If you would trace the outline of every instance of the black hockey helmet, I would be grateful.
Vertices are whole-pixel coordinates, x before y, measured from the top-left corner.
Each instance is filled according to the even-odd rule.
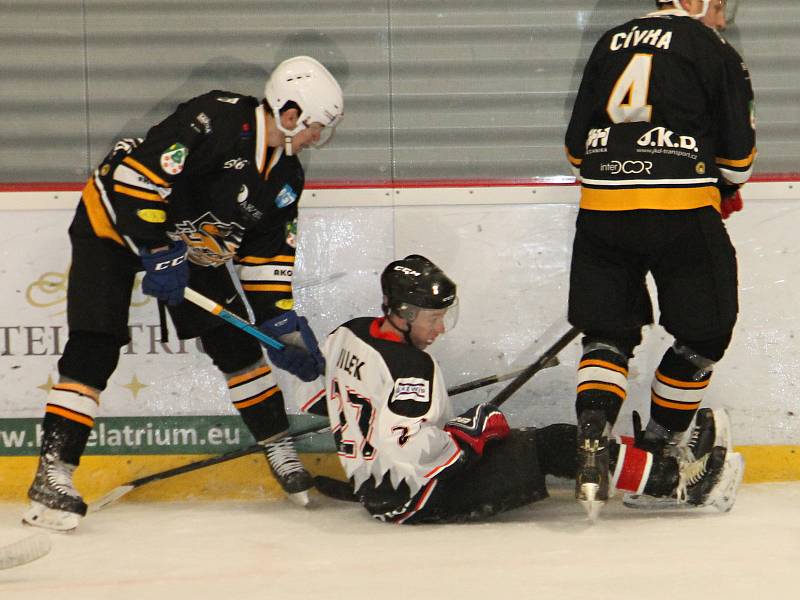
[[[381,276],[381,284],[383,295],[383,309],[386,314],[393,312],[408,320],[413,322],[413,314],[409,313],[409,309],[445,309],[451,307],[456,301],[456,284],[437,266],[425,257],[415,254],[392,262],[385,268]]]

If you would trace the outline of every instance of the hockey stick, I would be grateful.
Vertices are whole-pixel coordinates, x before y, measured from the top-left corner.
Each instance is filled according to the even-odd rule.
[[[133,480],[119,486],[89,504],[89,512],[95,512],[116,501],[135,489],[144,485],[225,462],[262,451],[264,447],[258,444],[248,446],[216,456],[179,466]],[[493,375],[459,385],[448,390],[448,395],[452,396],[519,376],[525,369],[501,375]],[[322,432],[330,426],[326,424],[322,426],[317,424],[312,427],[297,431],[290,434],[294,439],[302,439],[313,434]],[[542,368],[557,365],[557,360],[553,355]],[[321,487],[325,487],[325,478],[323,477]]]
[[[526,368],[500,375],[493,375],[455,386],[448,390],[448,395],[453,396],[500,382],[515,378],[524,372]],[[543,368],[558,366],[559,362],[557,357],[554,356]]]
[[[253,454],[264,450],[264,446],[260,444],[252,444],[252,445],[211,457],[155,473],[132,480],[113,489],[100,498],[90,503],[88,507],[89,512],[95,512],[116,501],[137,488],[152,482],[162,480],[239,458]],[[328,428],[328,424],[321,426],[317,423],[313,427],[305,428],[289,434],[296,440],[300,440],[314,434],[321,433]]]
[[[576,327],[572,327],[564,334],[533,363],[527,367],[509,384],[488,402],[496,407],[500,406],[532,377],[547,366],[560,352],[580,334],[580,330]]]
[[[204,296],[192,289],[187,287],[184,291],[184,298],[203,309],[219,317],[254,337],[264,344],[275,349],[280,350],[284,349],[284,344],[265,334],[246,320],[227,310],[223,306]]]
[[[26,564],[42,557],[49,553],[51,549],[51,541],[49,536],[45,533],[36,533],[14,543],[0,547],[0,570],[7,569]]]
[[[299,290],[308,289],[325,285],[326,285],[343,277],[348,273],[340,271],[341,272],[336,272],[327,276],[316,277],[308,280],[301,280],[292,285],[293,290]]]

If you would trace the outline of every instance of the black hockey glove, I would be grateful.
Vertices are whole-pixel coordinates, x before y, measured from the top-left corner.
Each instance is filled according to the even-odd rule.
[[[444,430],[452,434],[463,448],[464,444],[471,448],[477,455],[482,456],[487,441],[504,439],[510,435],[510,429],[504,414],[496,407],[488,403],[481,403],[445,423]]]
[[[170,248],[153,253],[141,252],[141,258],[145,273],[142,283],[142,292],[153,297],[170,305],[178,304],[183,300],[184,290],[189,280],[189,266],[187,260],[187,249],[184,241],[177,241]]]
[[[316,338],[305,317],[299,316],[293,311],[289,311],[259,325],[261,331],[286,345],[281,351],[267,346],[267,352],[271,362],[277,367],[290,373],[307,382],[313,381],[325,372],[325,360],[318,346]]]

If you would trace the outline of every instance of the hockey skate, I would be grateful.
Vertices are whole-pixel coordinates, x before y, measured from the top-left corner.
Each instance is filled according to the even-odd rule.
[[[40,458],[38,469],[33,482],[27,493],[31,501],[31,506],[23,515],[22,520],[24,524],[62,532],[72,531],[78,526],[80,519],[87,513],[87,506],[75,488],[72,479],[76,466],[64,462],[51,455],[45,455]]]
[[[673,436],[661,446],[663,455],[675,457],[680,463],[690,463],[707,454],[716,446],[725,447],[731,454],[732,448],[729,419],[724,409],[713,410],[709,408],[703,408],[698,411],[686,444],[680,445],[675,443],[677,436]],[[625,493],[623,497],[623,504],[627,507],[653,510],[677,508],[675,498],[667,497],[657,497],[640,494]]]
[[[609,464],[608,427],[604,410],[584,410],[578,418],[577,451],[577,468],[575,496],[584,508],[590,521],[594,522],[597,518],[602,507],[608,499],[609,493]]]
[[[744,459],[739,453],[729,452],[724,446],[715,446],[711,452],[694,461],[680,463],[679,481],[675,493],[669,498],[655,498],[644,496],[635,504],[624,501],[625,506],[637,508],[666,509],[691,509],[712,506],[721,512],[729,512],[733,506],[739,486],[742,480],[744,469]]]
[[[264,443],[264,450],[271,472],[291,501],[303,507],[308,506],[310,502],[308,491],[314,486],[313,478],[303,466],[294,447],[293,440],[289,435],[277,441],[269,443]]]

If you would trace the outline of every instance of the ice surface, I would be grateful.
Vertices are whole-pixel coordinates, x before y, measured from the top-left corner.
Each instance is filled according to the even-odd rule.
[[[86,518],[75,534],[54,535],[51,554],[28,565],[0,572],[0,596],[3,600],[74,599],[173,599],[368,599],[525,599],[592,600],[775,599],[796,598],[800,531],[800,482],[742,486],[737,504],[729,515],[705,510],[668,513],[647,513],[623,508],[620,497],[612,499],[596,525],[589,525],[566,485],[556,484],[549,499],[481,524],[434,526],[391,526],[372,521],[358,505],[316,497],[316,509],[304,511],[285,502],[132,503],[123,501]],[[31,534],[18,523],[22,505],[0,503],[0,547]]]

